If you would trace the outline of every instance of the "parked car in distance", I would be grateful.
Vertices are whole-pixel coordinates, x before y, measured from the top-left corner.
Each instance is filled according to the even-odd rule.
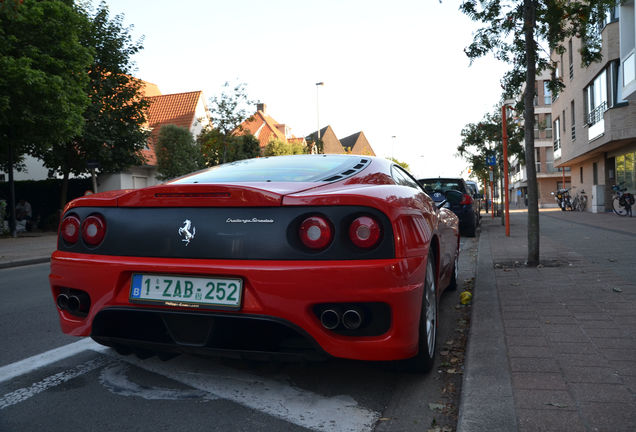
[[[465,180],[467,186],[472,189],[472,194],[474,201],[474,206],[477,211],[478,219],[482,218],[481,217],[481,213],[483,202],[483,195],[480,191],[478,183],[474,181],[470,180]]]
[[[475,206],[474,194],[463,178],[439,178],[424,178],[417,180],[420,184],[433,200],[437,202],[444,200],[448,191],[457,191],[462,194],[460,199],[452,199],[448,200],[451,210],[458,216],[460,229],[461,234],[473,238],[476,234],[476,229],[479,223],[479,208]]]
[[[443,290],[456,288],[459,245],[458,218],[451,210],[435,203],[410,174],[386,159],[351,155],[300,155],[249,159],[221,165],[144,189],[105,192],[76,199],[66,206],[58,234],[58,248],[52,255],[50,283],[64,334],[89,337],[124,354],[169,356],[173,353],[211,354],[216,356],[282,359],[335,357],[371,361],[396,361],[406,369],[417,372],[429,370],[433,365],[438,324],[438,306]]]

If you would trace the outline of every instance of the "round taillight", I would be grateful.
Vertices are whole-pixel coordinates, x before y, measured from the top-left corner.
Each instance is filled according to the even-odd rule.
[[[74,215],[67,215],[63,220],[60,226],[60,232],[62,237],[65,242],[72,244],[76,243],[78,241],[80,233],[80,221],[78,217]]]
[[[299,230],[299,237],[304,245],[311,249],[323,249],[330,244],[333,236],[331,225],[325,218],[318,216],[312,216],[305,219],[301,224]]]
[[[362,216],[355,219],[351,224],[349,228],[349,236],[351,241],[358,247],[367,249],[376,245],[380,239],[381,233],[381,228],[379,223],[374,218],[367,216]]]
[[[85,219],[82,225],[82,237],[85,243],[89,245],[94,246],[98,245],[103,239],[105,235],[106,229],[106,224],[104,218],[100,215],[91,215]]]

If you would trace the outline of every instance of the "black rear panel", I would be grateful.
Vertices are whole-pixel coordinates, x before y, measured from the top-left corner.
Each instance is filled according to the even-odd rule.
[[[369,207],[349,206],[328,207],[216,208],[100,208],[83,207],[74,208],[66,214],[76,214],[82,222],[87,216],[97,213],[102,215],[106,222],[106,234],[102,243],[96,247],[89,247],[80,239],[76,244],[70,245],[60,238],[58,250],[80,253],[122,256],[208,259],[295,260],[337,260],[382,259],[395,257],[391,223],[382,212]],[[321,215],[330,221],[334,229],[334,239],[327,248],[318,252],[307,249],[300,241],[297,230],[306,216]],[[377,246],[370,250],[362,250],[351,243],[348,236],[349,225],[357,217],[363,215],[374,216],[382,225],[382,237]]]

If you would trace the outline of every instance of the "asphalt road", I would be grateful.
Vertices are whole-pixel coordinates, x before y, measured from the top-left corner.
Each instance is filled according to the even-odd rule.
[[[403,374],[386,365],[338,360],[316,363],[251,362],[234,360],[180,356],[165,362],[155,358],[140,360],[132,356],[121,356],[86,339],[75,338],[61,334],[47,280],[48,263],[17,268],[0,270],[0,292],[6,300],[0,303],[0,336],[3,348],[0,352],[0,431],[25,431],[36,430],[59,431],[77,430],[88,431],[126,430],[131,431],[213,430],[234,431],[383,431],[425,430],[434,425],[455,426],[456,414],[453,410],[457,394],[449,389],[459,389],[462,374],[448,374],[443,363],[449,359],[438,355],[435,369],[424,375]],[[466,314],[459,306],[459,291],[449,291],[441,299],[438,350],[444,350],[459,337],[457,322]],[[476,239],[462,239],[462,254],[460,258],[460,285],[475,275]]]

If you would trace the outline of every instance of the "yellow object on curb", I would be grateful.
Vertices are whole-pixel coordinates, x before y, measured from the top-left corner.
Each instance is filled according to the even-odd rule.
[[[463,291],[460,295],[460,301],[462,305],[465,305],[471,302],[472,298],[472,294],[468,291]]]

